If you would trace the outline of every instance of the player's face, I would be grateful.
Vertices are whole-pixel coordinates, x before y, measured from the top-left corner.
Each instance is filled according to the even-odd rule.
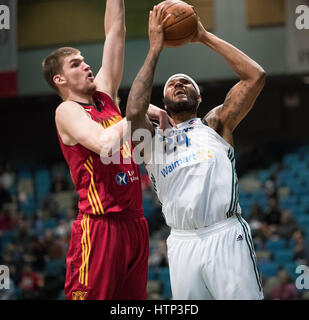
[[[87,94],[92,94],[96,91],[96,86],[94,82],[94,77],[89,65],[85,63],[84,58],[79,54],[75,54],[77,55],[72,55],[64,58],[63,65],[63,72],[62,76],[63,76],[69,89],[73,90],[71,91]]]
[[[171,113],[187,112],[194,113],[197,111],[198,106],[200,102],[200,97],[196,91],[196,90],[192,83],[188,79],[179,77],[175,77],[168,82],[164,99],[164,102],[168,111]]]

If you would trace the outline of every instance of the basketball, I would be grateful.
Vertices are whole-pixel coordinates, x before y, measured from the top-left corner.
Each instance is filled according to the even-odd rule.
[[[170,47],[176,47],[184,45],[189,42],[190,42],[193,37],[197,31],[198,22],[198,18],[194,8],[190,5],[183,1],[177,0],[169,0],[159,3],[164,7],[163,11],[165,15],[172,14],[167,20],[164,25],[164,41],[165,46]]]

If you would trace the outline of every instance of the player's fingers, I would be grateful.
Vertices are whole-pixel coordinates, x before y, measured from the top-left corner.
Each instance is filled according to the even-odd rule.
[[[153,7],[153,13],[154,17],[157,17],[157,13],[158,9],[156,5]]]
[[[169,18],[171,15],[172,14],[168,14],[163,20],[161,24],[164,26],[166,22]]]

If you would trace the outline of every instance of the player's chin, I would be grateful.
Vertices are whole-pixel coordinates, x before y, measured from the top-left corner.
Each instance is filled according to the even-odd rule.
[[[92,94],[96,92],[97,87],[95,83],[93,82],[89,84],[87,88],[87,92],[90,94]]]

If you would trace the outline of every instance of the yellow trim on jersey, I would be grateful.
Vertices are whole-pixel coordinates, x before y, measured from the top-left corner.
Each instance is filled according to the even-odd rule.
[[[86,168],[89,173],[91,177],[91,179],[89,187],[88,198],[91,205],[92,206],[93,214],[104,214],[104,212],[103,207],[96,189],[93,177],[93,159],[90,155],[90,160],[86,160],[86,163],[84,163],[85,168]],[[92,198],[92,202],[91,200]]]
[[[84,213],[82,221],[81,222],[81,226],[83,231],[81,240],[82,250],[82,263],[79,272],[79,282],[87,287],[88,283],[89,263],[90,252],[91,248],[90,234],[89,227],[89,215],[85,214]]]

